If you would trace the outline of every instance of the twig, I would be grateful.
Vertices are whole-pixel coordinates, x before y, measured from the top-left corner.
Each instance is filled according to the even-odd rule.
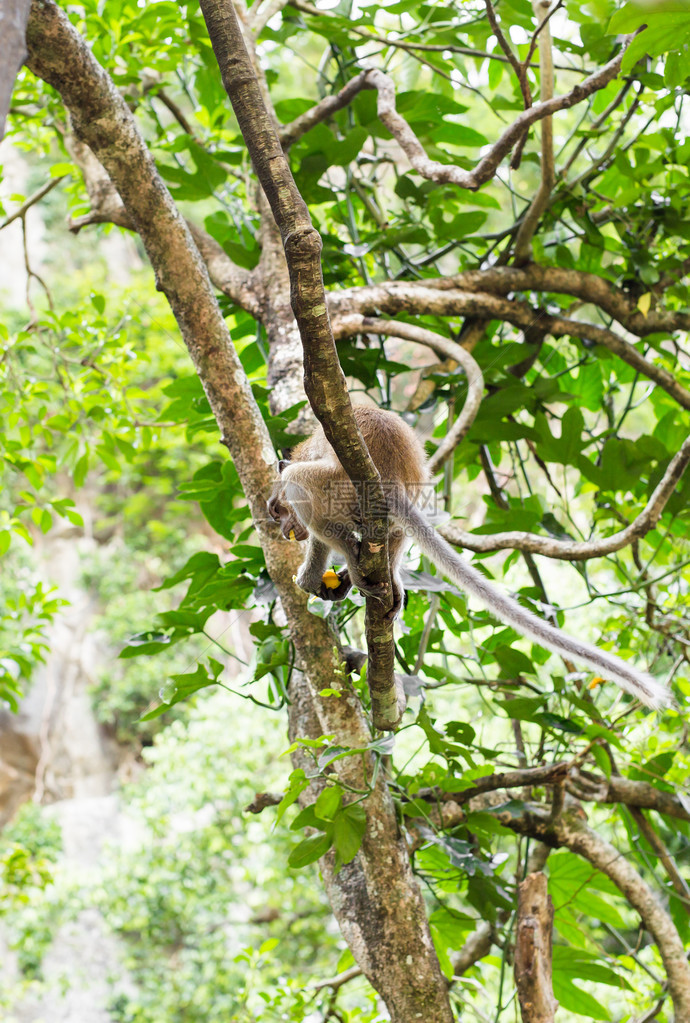
[[[553,146],[553,128],[552,119],[549,115],[541,121],[541,182],[533,201],[523,218],[515,241],[514,252],[514,262],[518,265],[529,260],[531,253],[531,241],[540,218],[547,205],[555,181]],[[554,81],[552,47],[552,40],[548,21],[550,0],[533,0],[533,6],[536,18],[546,10],[546,15],[534,36],[533,43],[540,37],[540,102],[547,102],[553,97]]]
[[[505,63],[509,63],[508,57],[499,53],[451,43],[445,44],[430,44],[398,39],[394,39],[389,36],[381,36],[354,25],[350,25],[349,29],[353,34],[357,34],[365,41],[378,42],[389,47],[402,49],[408,51],[449,52],[481,59],[495,60]],[[302,0],[288,0],[289,4],[297,10],[316,16],[322,17],[327,13]],[[586,76],[590,73],[586,69],[578,68],[568,65],[555,65],[556,69]],[[523,66],[537,66],[523,62]]]
[[[315,991],[330,987],[334,992],[351,980],[363,975],[361,968],[357,966],[353,966],[337,976],[313,983],[310,988]]]
[[[392,321],[352,314],[338,318],[333,330],[336,337],[340,338],[357,333],[370,333],[396,337],[422,344],[446,358],[450,358],[462,366],[468,380],[468,393],[461,413],[429,462],[429,468],[432,473],[437,472],[469,431],[479,409],[483,395],[484,383],[482,372],[475,359],[462,346],[428,329],[399,321]]]
[[[35,192],[25,200],[23,204],[13,213],[8,216],[0,225],[0,230],[2,230],[17,219],[23,218],[28,209],[39,201],[65,179],[66,175],[62,175],[48,181]]]
[[[533,101],[527,75],[527,68],[530,62],[528,58],[524,63],[519,62],[508,42],[497,20],[491,0],[485,0],[487,15],[492,30],[508,61],[515,72],[522,95],[524,109],[531,107]],[[511,162],[511,169],[519,167],[522,151],[528,133],[526,129],[516,146]]]
[[[195,134],[194,130],[181,109],[168,95],[164,89],[160,88],[156,91],[150,90],[153,97],[158,98],[169,111],[187,134],[194,138]]]
[[[642,834],[652,849],[655,855],[659,858],[676,893],[685,905],[686,910],[690,911],[690,889],[678,870],[665,845],[640,809],[631,807],[629,811],[639,828]]]
[[[256,793],[254,798],[251,803],[244,808],[247,813],[258,814],[268,807],[277,805],[283,800],[284,793],[260,792],[262,793]]]

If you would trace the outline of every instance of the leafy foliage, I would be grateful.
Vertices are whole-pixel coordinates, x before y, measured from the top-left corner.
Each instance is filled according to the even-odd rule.
[[[150,768],[131,797],[146,833],[135,851],[113,852],[94,886],[58,882],[70,907],[96,902],[125,944],[136,990],[117,993],[109,1013],[123,1023],[228,1019],[302,1019],[336,1010],[330,992],[315,994],[308,982],[353,964],[327,917],[313,863],[329,854],[337,872],[357,858],[366,832],[369,791],[350,791],[332,772],[338,761],[367,754],[387,776],[403,824],[415,837],[413,865],[428,897],[432,936],[445,975],[481,920],[490,924],[493,950],[454,982],[452,998],[467,1020],[510,1019],[515,995],[508,980],[517,886],[534,848],[505,824],[553,800],[551,784],[520,785],[444,824],[441,811],[503,771],[564,761],[599,787],[614,774],[677,797],[683,804],[690,757],[682,715],[690,698],[687,542],[690,535],[690,475],[681,480],[652,530],[607,558],[565,564],[510,551],[475,558],[475,563],[531,609],[673,682],[679,704],[657,720],[600,680],[594,683],[476,608],[423,563],[411,565],[397,652],[411,704],[400,733],[352,750],[339,736],[298,737],[289,749],[305,767],[273,761],[285,744],[275,715],[289,703],[294,654],[234,465],[222,454],[209,402],[180,342],[176,326],[130,245],[128,285],[117,287],[94,253],[108,228],[66,239],[62,222],[90,209],[78,167],[65,145],[66,118],[57,94],[24,70],[15,91],[11,129],[37,180],[61,178],[42,208],[49,242],[57,252],[29,283],[30,308],[11,308],[0,331],[0,553],[4,565],[0,621],[0,698],[13,710],[48,647],[50,626],[64,600],[41,575],[35,543],[88,529],[99,547],[83,566],[83,584],[100,604],[99,626],[113,660],[92,686],[99,719]],[[474,350],[487,390],[473,427],[445,470],[443,508],[479,537],[516,529],[559,540],[609,536],[638,517],[688,433],[687,409],[604,346],[569,333],[533,336],[542,313],[611,328],[612,317],[592,296],[522,290],[518,297],[535,311],[528,332],[492,315]],[[567,91],[611,58],[618,34],[636,32],[619,78],[556,118],[556,183],[532,244],[540,267],[590,274],[619,293],[644,318],[689,307],[687,72],[690,18],[681,0],[647,4],[567,0],[553,18],[558,92]],[[378,117],[375,91],[369,90],[295,140],[289,151],[293,172],[322,237],[324,280],[333,291],[390,281],[427,282],[505,263],[520,220],[539,185],[538,145],[530,135],[520,164],[473,193],[423,179],[411,170]],[[432,159],[469,169],[523,108],[525,98],[478,0],[453,4],[397,3],[283,8],[260,31],[261,63],[280,123],[287,125],[373,60],[397,81],[396,106]],[[68,14],[127,99],[172,196],[240,269],[259,266],[262,239],[249,161],[197,5],[86,2],[69,6]],[[640,930],[638,916],[609,879],[570,849],[550,853],[545,866],[555,910],[554,991],[564,1011],[576,1017],[619,1021],[645,1011],[666,993],[658,950]],[[417,348],[364,335],[338,344],[351,389],[416,419],[432,451],[466,398],[466,380],[453,364],[429,362]],[[660,851],[628,808],[591,798],[592,823],[663,897],[682,942],[690,940],[686,900],[663,877],[666,852],[686,875],[690,836],[688,820],[646,812]],[[24,971],[35,974],[55,923],[49,896],[55,835],[38,831],[35,843],[10,835],[0,865],[26,952]],[[276,448],[290,449],[301,403],[273,415],[267,327],[221,295],[229,331]],[[682,387],[690,388],[682,331],[627,336],[635,350]],[[528,0],[501,0],[496,10],[519,59],[526,60],[534,25]],[[338,1019],[379,1019],[376,997],[362,980],[338,994]],[[344,642],[361,645],[361,596],[336,608],[312,601],[313,614],[331,614]],[[471,318],[406,308],[398,318],[461,341]],[[241,808],[271,781],[282,793],[272,834],[268,813],[248,824]],[[244,666],[224,632],[247,614],[256,652]],[[539,96],[539,72],[532,61],[525,82]],[[354,685],[366,705],[366,673]]]

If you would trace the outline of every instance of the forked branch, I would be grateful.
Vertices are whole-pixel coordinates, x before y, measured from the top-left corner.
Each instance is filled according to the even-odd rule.
[[[362,540],[359,569],[374,584],[387,584],[392,601],[387,542],[388,530],[381,479],[356,424],[344,375],[341,368],[329,320],[321,268],[321,239],[313,225],[307,207],[297,187],[257,79],[231,0],[201,0],[201,7],[224,84],[260,182],[281,235],[290,278],[291,304],[303,344],[305,389],[311,405],[341,463],[353,483],[367,488],[368,501],[362,515]],[[388,609],[381,601],[367,597],[367,634],[369,654],[369,683],[372,694],[372,715],[376,728],[396,728],[404,709],[395,688],[393,634],[392,622],[384,615]]]

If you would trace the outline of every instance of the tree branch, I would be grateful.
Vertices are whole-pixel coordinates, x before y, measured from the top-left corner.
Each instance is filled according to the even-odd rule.
[[[476,929],[466,940],[462,948],[451,956],[451,961],[455,977],[461,976],[477,962],[489,953],[493,944],[493,940],[491,924],[486,921],[481,921]]]
[[[674,890],[684,904],[686,911],[690,911],[690,889],[678,870],[675,863],[666,847],[643,813],[639,808],[630,808],[630,813],[637,824],[640,832],[646,840],[654,853],[660,860],[664,868]]]
[[[340,317],[334,324],[334,336],[339,339],[353,334],[370,333],[400,338],[425,345],[437,353],[461,365],[467,377],[468,393],[460,415],[429,461],[429,469],[432,474],[438,471],[469,431],[479,409],[483,395],[484,383],[482,372],[474,358],[460,345],[426,328],[402,322],[384,320],[372,317],[353,315]]]
[[[0,230],[2,230],[16,220],[23,218],[28,209],[38,202],[63,181],[66,175],[62,175],[47,182],[28,197],[20,207],[13,213],[7,216],[5,220],[0,225]]]
[[[400,292],[406,303],[405,310],[414,314],[426,312],[428,301],[433,303],[430,311],[440,315],[448,315],[443,305],[428,295],[426,291],[472,291],[507,296],[513,292],[526,291],[549,292],[568,295],[597,306],[616,320],[630,332],[641,337],[653,333],[677,330],[690,330],[690,312],[680,310],[650,309],[646,316],[637,308],[635,299],[603,277],[580,271],[555,267],[544,267],[534,263],[521,268],[500,266],[479,270],[467,270],[450,277],[432,278],[419,282],[392,281],[330,293],[328,297],[330,310],[334,316],[340,311],[375,312],[385,293],[393,295]],[[393,299],[391,307],[381,306],[386,312],[401,311]]]
[[[527,331],[535,326],[556,338],[564,336],[604,346],[672,396],[683,408],[690,409],[690,393],[664,368],[646,360],[633,345],[612,331],[592,324],[549,314],[545,309],[536,309],[521,301],[511,301],[486,293],[428,288],[424,284],[395,282],[400,286],[373,285],[339,293],[331,302],[334,318],[340,308],[349,312],[356,310],[366,314],[375,313],[422,312],[426,314],[472,316],[485,319],[501,319]]]
[[[352,79],[335,95],[328,96],[287,124],[279,128],[278,134],[284,149],[288,149],[294,142],[318,124],[328,119],[335,113],[349,104],[360,91],[372,87],[368,82],[369,71],[363,71]]]
[[[368,501],[362,502],[362,539],[359,566],[362,575],[375,584],[386,584],[391,603],[392,593],[388,560],[388,524],[380,477],[357,426],[330,325],[323,283],[320,256],[322,243],[296,185],[256,77],[231,0],[202,0],[201,7],[225,86],[258,177],[280,232],[290,277],[292,307],[303,344],[305,388],[309,401],[342,465],[360,496],[366,487]],[[368,679],[372,700],[372,717],[376,728],[395,729],[405,708],[394,681],[393,622],[385,616],[390,606],[368,595],[366,621],[369,660]]]
[[[553,129],[552,118],[550,114],[541,121],[541,182],[533,201],[521,222],[515,241],[513,257],[515,263],[519,265],[528,261],[531,255],[531,241],[541,216],[547,206],[555,180],[553,145]],[[554,80],[551,32],[548,17],[544,17],[541,28],[535,33],[533,43],[539,37],[540,63],[540,101],[545,102],[553,98]],[[548,15],[551,0],[533,0],[533,9],[538,22],[540,16]]]
[[[667,816],[690,822],[690,800],[686,795],[678,796],[665,790],[658,789],[650,783],[633,780],[614,774],[608,779],[580,769],[577,773],[571,775],[568,780],[568,789],[578,800],[595,802],[605,804],[622,803],[628,806],[643,809],[652,809]]]
[[[655,528],[667,503],[690,461],[690,438],[688,438],[670,461],[660,481],[642,512],[626,527],[608,537],[591,541],[562,541],[526,532],[515,531],[482,535],[470,533],[460,529],[451,523],[443,526],[440,531],[448,541],[460,547],[477,552],[489,552],[504,549],[515,549],[567,561],[582,561],[597,557],[603,557],[623,548]]]
[[[644,926],[652,936],[658,947],[664,964],[677,1021],[690,1019],[690,969],[683,944],[671,918],[644,880],[626,857],[587,826],[575,809],[566,811],[554,820],[542,806],[533,806],[524,815],[516,816],[509,811],[495,811],[497,819],[505,826],[519,834],[534,836],[552,847],[564,846],[586,859],[612,881],[639,915]]]
[[[554,910],[548,891],[547,878],[542,872],[529,874],[519,885],[514,968],[514,974],[523,1023],[553,1023],[555,1012],[558,1006],[553,994],[552,981],[552,934]]]
[[[525,130],[534,123],[562,109],[568,109],[603,87],[618,74],[625,49],[625,45],[620,53],[611,61],[586,79],[567,94],[541,102],[524,111],[502,134],[471,172],[450,164],[444,164],[429,158],[414,132],[405,120],[397,113],[395,105],[395,88],[390,78],[378,69],[370,71],[367,78],[369,85],[377,89],[377,110],[379,118],[394,137],[407,156],[414,170],[423,177],[441,183],[449,183],[474,191],[493,178],[500,163],[522,136]]]

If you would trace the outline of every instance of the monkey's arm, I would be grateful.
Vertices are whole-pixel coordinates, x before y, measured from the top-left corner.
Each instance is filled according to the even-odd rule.
[[[310,534],[305,558],[298,572],[296,579],[297,585],[307,592],[318,596],[325,600],[338,601],[345,599],[351,587],[350,577],[347,569],[343,569],[338,575],[339,583],[334,587],[329,587],[324,580],[324,575],[327,569],[330,546],[314,535]]]

